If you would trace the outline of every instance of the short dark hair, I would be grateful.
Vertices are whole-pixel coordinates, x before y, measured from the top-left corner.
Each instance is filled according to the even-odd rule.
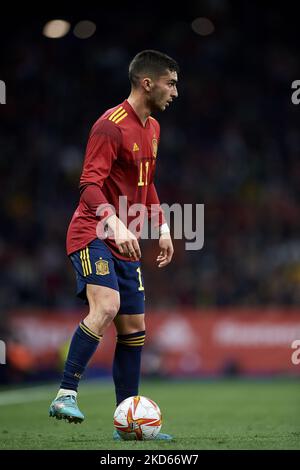
[[[161,52],[154,50],[145,50],[140,52],[134,57],[129,66],[129,79],[133,87],[137,87],[140,79],[142,75],[149,74],[149,76],[158,77],[164,74],[167,70],[179,73],[179,67],[176,61],[167,55]]]

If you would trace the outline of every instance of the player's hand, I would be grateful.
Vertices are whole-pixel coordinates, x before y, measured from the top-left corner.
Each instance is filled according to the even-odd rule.
[[[122,236],[119,238],[115,238],[115,241],[120,253],[125,256],[127,256],[131,259],[137,261],[141,258],[141,252],[139,244],[137,239],[134,234],[127,229],[126,230],[127,233]]]
[[[115,215],[112,215],[107,221],[107,223],[112,230],[114,234],[115,241],[119,251],[123,256],[126,256],[132,260],[136,261],[141,258],[141,252],[139,244],[137,239],[135,235],[130,231],[127,228],[121,220]]]
[[[158,266],[160,268],[165,266],[169,264],[171,261],[174,251],[173,245],[170,233],[165,233],[160,236],[159,241],[159,246],[161,250],[159,255],[158,256],[156,261],[159,263]]]

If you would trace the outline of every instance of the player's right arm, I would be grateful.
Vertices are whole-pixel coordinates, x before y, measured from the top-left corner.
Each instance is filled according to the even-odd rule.
[[[136,237],[132,232],[128,230],[124,223],[115,215],[111,215],[110,217],[106,219],[106,223],[113,233],[115,241],[120,253],[125,256],[129,256],[133,260],[137,260],[141,258],[141,252],[140,247],[138,241]]]
[[[133,259],[139,259],[141,256],[140,248],[136,237],[126,227],[120,219],[116,216],[115,211],[107,200],[102,190],[105,179],[109,176],[113,163],[117,159],[119,150],[121,145],[121,131],[115,124],[107,120],[97,121],[92,130],[87,145],[82,174],[80,180],[80,186],[81,200],[94,216],[99,214],[99,208],[101,208],[99,219],[108,225],[114,236],[115,241],[120,253]]]

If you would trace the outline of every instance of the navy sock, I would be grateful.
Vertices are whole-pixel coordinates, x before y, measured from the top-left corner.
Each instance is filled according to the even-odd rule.
[[[115,385],[116,399],[117,405],[126,398],[138,395],[141,359],[141,354],[145,339],[145,331],[135,333],[126,335],[118,335],[113,364],[113,377]]]
[[[101,337],[90,330],[82,321],[79,325],[73,336],[70,346],[67,359],[65,365],[63,376],[60,388],[73,390],[77,391],[79,381],[90,359],[94,353],[100,341]]]

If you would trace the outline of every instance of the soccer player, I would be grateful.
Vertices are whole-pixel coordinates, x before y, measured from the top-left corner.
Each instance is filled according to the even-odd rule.
[[[79,381],[89,361],[96,349],[107,327],[114,321],[117,332],[117,338],[113,364],[113,375],[117,405],[127,397],[138,395],[142,347],[145,341],[144,290],[140,259],[141,252],[138,240],[139,234],[128,228],[134,217],[129,210],[135,204],[139,204],[148,209],[152,206],[157,209],[144,214],[159,228],[159,254],[156,259],[159,268],[169,265],[174,251],[169,229],[165,221],[153,180],[155,171],[160,130],[159,122],[150,115],[154,112],[164,111],[177,96],[178,65],[172,58],[158,51],[146,50],[135,55],[129,66],[129,75],[131,90],[129,97],[120,104],[106,111],[94,124],[89,136],[80,183],[80,200],[69,226],[67,236],[67,253],[72,262],[77,277],[77,294],[89,304],[89,313],[81,322],[73,335],[59,391],[50,408],[50,416],[76,423],[85,419],[77,404],[77,390]],[[127,197],[125,210],[127,221],[122,221],[119,196]],[[156,439],[169,440],[172,436],[160,433]],[[119,441],[120,437],[115,430],[113,438]]]

